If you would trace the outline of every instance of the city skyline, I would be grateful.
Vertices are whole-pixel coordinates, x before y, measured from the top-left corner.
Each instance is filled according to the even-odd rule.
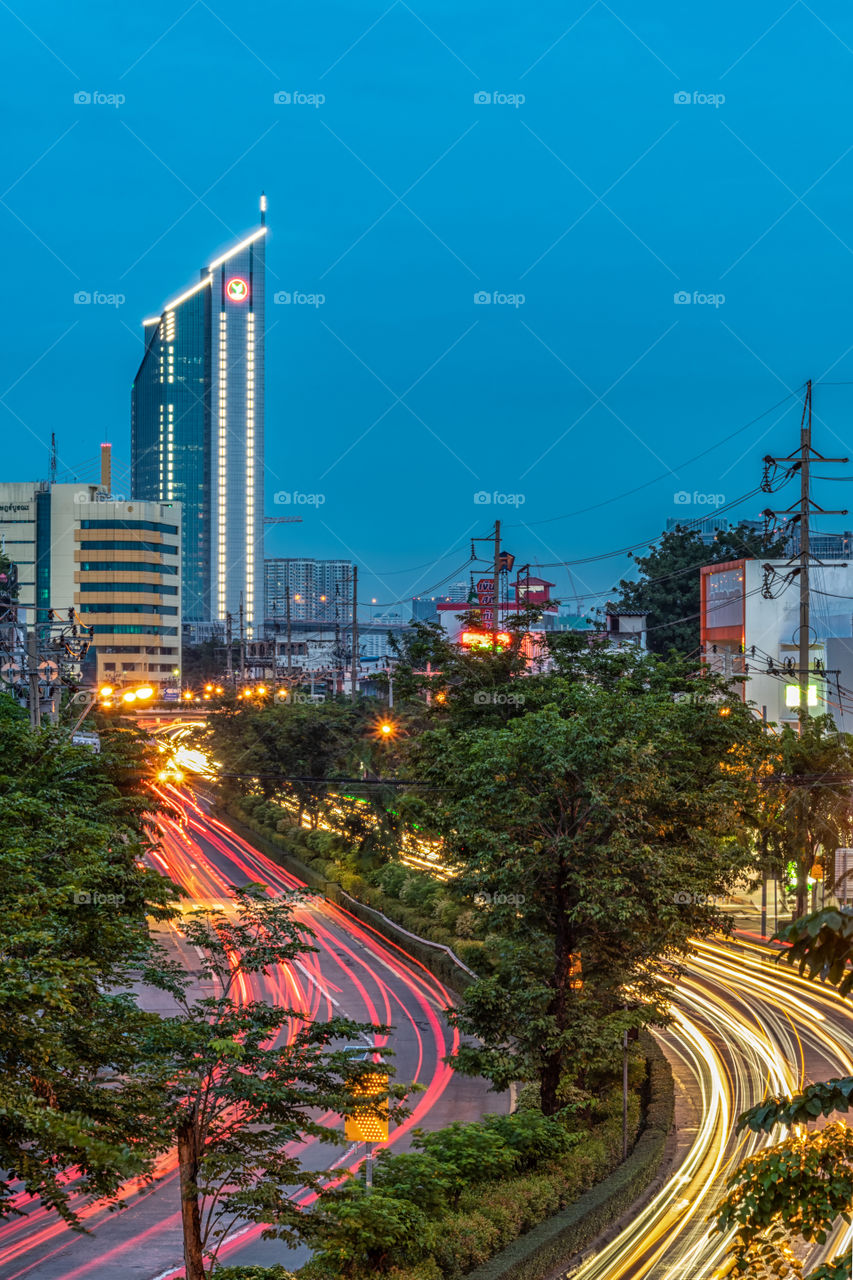
[[[758,5],[747,18],[728,2],[712,25],[671,2],[641,16],[602,5],[541,5],[509,46],[500,34],[518,26],[509,9],[479,6],[421,21],[401,3],[354,14],[346,5],[285,16],[251,4],[225,24],[199,3],[179,16],[157,1],[92,33],[52,1],[26,27],[5,12],[14,120],[4,212],[9,255],[26,263],[28,284],[7,314],[6,353],[14,371],[0,390],[11,475],[46,476],[51,430],[58,434],[60,475],[84,477],[101,439],[115,444],[117,487],[128,493],[127,390],[142,355],[136,317],[153,314],[206,246],[219,253],[241,236],[258,190],[267,189],[276,223],[270,246],[265,510],[284,492],[305,523],[268,532],[267,553],[358,559],[364,594],[386,605],[441,590],[458,576],[469,542],[500,514],[508,548],[545,568],[569,559],[580,590],[605,595],[631,561],[589,559],[658,535],[682,494],[742,499],[759,481],[762,453],[793,447],[801,382],[815,378],[816,441],[829,452],[847,453],[853,374],[844,307],[852,265],[846,226],[850,165],[843,89],[853,46],[853,15]],[[39,78],[40,94],[29,96],[24,67]],[[802,58],[823,73],[803,81]],[[405,93],[394,69],[407,65]],[[86,394],[95,369],[99,394]]]

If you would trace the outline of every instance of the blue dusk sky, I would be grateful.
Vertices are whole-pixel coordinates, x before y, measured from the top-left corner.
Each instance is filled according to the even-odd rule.
[[[538,3],[340,0],[274,4],[258,2],[45,3],[0,7],[4,48],[2,221],[7,267],[0,380],[5,480],[47,477],[50,431],[57,432],[60,479],[96,480],[99,441],[114,443],[116,491],[129,491],[129,391],[141,354],[141,320],[198,277],[198,268],[256,223],[259,192],[268,193],[266,514],[302,514],[304,523],[269,529],[266,553],[357,559],[365,597],[383,606],[467,576],[470,539],[503,520],[504,546],[590,606],[631,566],[627,557],[596,558],[657,536],[670,515],[701,516],[750,494],[760,483],[762,454],[795,448],[802,382],[815,379],[815,444],[827,454],[853,454],[853,8],[820,0],[701,5],[594,0]],[[817,498],[835,508],[846,485],[817,484]],[[753,517],[768,500],[758,493],[731,510]]]

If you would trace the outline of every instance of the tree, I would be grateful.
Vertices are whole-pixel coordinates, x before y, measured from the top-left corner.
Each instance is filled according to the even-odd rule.
[[[647,613],[649,626],[648,644],[651,651],[664,654],[673,649],[685,655],[696,654],[700,643],[700,566],[747,558],[770,558],[784,554],[784,540],[765,536],[742,524],[733,529],[716,533],[713,543],[707,545],[696,530],[685,526],[677,526],[661,535],[646,554],[633,557],[640,573],[637,580],[620,580],[618,608]]]
[[[850,806],[850,779],[853,774],[853,751],[846,736],[837,731],[830,716],[808,717],[799,729],[785,725],[778,737],[774,772],[766,779],[765,828],[769,851],[776,856],[783,871],[793,868],[796,899],[795,915],[801,917],[807,909],[808,877],[817,863],[822,877],[831,881],[835,848],[848,846],[853,838],[853,813]]]
[[[192,996],[193,977],[163,958],[145,970],[144,980],[172,994],[176,1012],[150,1026],[144,1073],[138,1081],[139,1102],[151,1108],[143,1122],[162,1147],[177,1144],[186,1280],[206,1280],[207,1260],[214,1261],[223,1235],[235,1219],[265,1224],[265,1235],[294,1240],[301,1213],[293,1198],[297,1187],[320,1188],[323,1174],[303,1171],[298,1156],[287,1146],[307,1137],[326,1143],[342,1142],[342,1134],[321,1121],[326,1112],[345,1113],[352,1109],[357,1079],[375,1069],[370,1061],[356,1063],[344,1052],[348,1041],[388,1030],[338,1017],[324,1023],[313,1023],[304,1009],[271,1005],[258,995],[257,979],[275,965],[290,964],[312,948],[309,931],[294,921],[291,904],[267,898],[262,885],[234,889],[232,908],[190,912],[183,925],[187,941],[205,956],[195,978],[214,985],[211,995]]]
[[[0,820],[4,833],[0,855],[0,932],[3,938],[3,964],[0,973],[0,1205],[0,1215],[9,1212],[16,1179],[74,1226],[78,1222],[70,1197],[69,1169],[77,1173],[73,1191],[113,1197],[127,1175],[147,1171],[149,1152],[137,1135],[136,1115],[120,1085],[137,1062],[148,1017],[125,994],[145,956],[148,940],[146,916],[163,919],[170,914],[176,887],[140,864],[149,841],[140,773],[147,761],[147,748],[132,731],[106,736],[100,754],[71,744],[66,733],[49,727],[31,731],[25,713],[8,697],[0,696]]]
[[[451,1019],[480,1044],[462,1044],[456,1069],[487,1076],[498,1090],[517,1079],[537,1082],[545,1114],[558,1112],[566,1088],[611,1065],[624,1026],[663,1019],[668,988],[659,967],[690,952],[690,936],[725,925],[713,897],[729,890],[753,859],[749,829],[766,745],[764,732],[746,707],[711,676],[691,677],[684,664],[605,650],[568,637],[553,646],[558,673],[508,680],[496,701],[477,705],[468,691],[456,686],[433,726],[413,743],[408,764],[415,777],[431,786],[406,798],[410,814],[421,812],[442,837],[461,893],[488,918],[495,972],[472,983]],[[496,654],[482,658],[487,671],[493,668]]]
[[[740,1116],[737,1130],[770,1133],[779,1125],[788,1132],[779,1142],[742,1162],[729,1181],[730,1190],[720,1209],[716,1224],[721,1232],[736,1231],[730,1251],[734,1275],[752,1278],[802,1276],[804,1268],[796,1249],[804,1244],[824,1243],[839,1219],[849,1222],[853,1213],[853,1130],[840,1120],[819,1129],[794,1129],[839,1112],[847,1112],[853,1104],[853,1076],[810,1085],[794,1097],[770,1097]],[[796,920],[780,931],[779,938],[791,945],[776,958],[798,968],[800,975],[833,986],[846,998],[853,987],[853,909],[823,910]],[[806,1280],[848,1280],[850,1261],[847,1253],[811,1271]]]

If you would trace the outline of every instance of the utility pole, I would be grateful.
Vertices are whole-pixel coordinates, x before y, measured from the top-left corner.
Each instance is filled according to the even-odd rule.
[[[30,629],[27,633],[27,659],[28,697],[31,729],[39,729],[41,723],[40,706],[38,638],[36,630]]]
[[[801,423],[801,438],[800,442],[801,462],[800,468],[801,488],[800,514],[799,633],[798,659],[799,669],[799,689],[800,733],[804,732],[809,713],[808,706],[808,694],[810,647],[810,594],[809,590],[810,516],[810,475],[812,420],[812,383],[809,379]]]
[[[358,692],[358,678],[357,674],[359,647],[358,622],[358,569],[355,563],[353,569],[352,621],[352,661],[351,694],[352,701],[356,700]]]
[[[288,684],[288,688],[290,688],[292,673],[292,640],[291,617],[290,590],[289,579],[285,585],[286,619],[287,666]]]
[[[800,498],[797,504],[783,512],[765,511],[766,517],[788,516],[791,522],[798,521],[800,528],[800,550],[789,563],[799,566],[794,570],[799,576],[799,595],[798,662],[797,678],[799,706],[798,710],[800,735],[804,733],[809,714],[808,703],[811,634],[810,611],[810,568],[812,561],[810,546],[810,517],[813,512],[830,515],[847,515],[847,510],[828,511],[822,508],[810,497],[810,470],[812,460],[828,463],[847,463],[849,458],[825,458],[812,447],[812,380],[807,381],[801,421],[799,447],[787,457],[777,458],[769,455],[765,457],[765,477],[761,487],[767,492],[773,492],[768,467],[787,463],[790,471],[800,470]],[[814,560],[819,566],[823,562]]]
[[[244,615],[243,594],[241,590],[239,605],[239,631],[240,653],[240,673],[241,683],[245,685],[246,679],[246,651],[244,627]]]
[[[494,587],[493,594],[494,598],[493,611],[492,640],[492,651],[497,652],[497,635],[499,628],[500,577],[500,521],[496,519],[494,534]]]
[[[233,662],[232,645],[233,647],[233,616],[230,612],[226,612],[226,649],[227,679],[228,683],[233,685],[234,681]]]

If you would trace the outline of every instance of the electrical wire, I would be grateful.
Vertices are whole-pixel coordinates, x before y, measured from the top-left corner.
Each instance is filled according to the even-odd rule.
[[[644,483],[598,503],[563,515],[546,518],[542,520],[509,525],[506,527],[533,527],[585,514],[628,497],[676,474],[680,470],[694,463],[756,424],[794,397],[800,395],[803,384],[772,406],[750,421],[696,455],[680,463],[675,467]]]

